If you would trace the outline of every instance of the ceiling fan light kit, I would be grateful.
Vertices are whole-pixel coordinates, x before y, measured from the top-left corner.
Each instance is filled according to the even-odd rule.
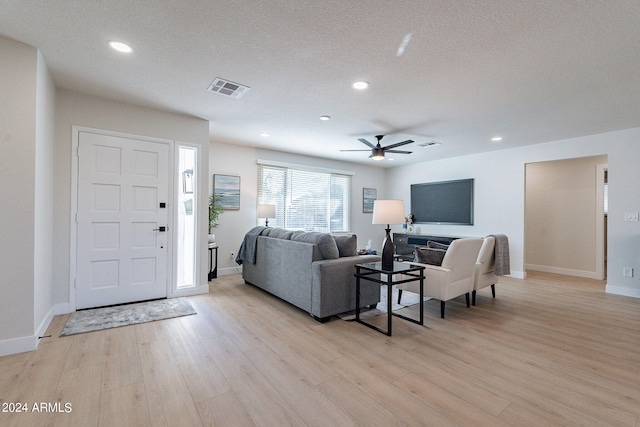
[[[385,135],[376,135],[377,143],[378,144],[374,145],[365,139],[360,137],[358,140],[372,149],[370,150],[339,150],[343,152],[352,151],[371,151],[371,155],[369,157],[376,161],[382,161],[385,157],[385,152],[401,154],[411,154],[411,151],[395,150],[395,148],[415,142],[412,140],[408,140],[386,146],[381,146],[380,142]]]
[[[385,156],[384,154],[384,150],[381,148],[377,148],[377,147],[372,149],[372,153],[371,158],[376,161],[379,161],[384,160]]]

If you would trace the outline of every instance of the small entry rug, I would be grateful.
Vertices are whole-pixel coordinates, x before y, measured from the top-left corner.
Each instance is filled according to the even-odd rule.
[[[65,336],[142,323],[195,314],[195,310],[185,297],[166,299],[137,303],[127,304],[72,312],[60,335]]]

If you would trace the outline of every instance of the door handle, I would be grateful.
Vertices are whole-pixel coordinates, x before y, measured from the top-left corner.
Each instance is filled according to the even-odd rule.
[[[164,232],[166,231],[166,227],[165,226],[161,226],[158,228],[152,230],[155,231]]]

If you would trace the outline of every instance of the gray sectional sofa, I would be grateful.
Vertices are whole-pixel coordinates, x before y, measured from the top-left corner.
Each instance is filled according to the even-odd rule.
[[[345,236],[333,236],[327,233],[292,231],[276,228],[256,227],[248,232],[238,253],[237,262],[243,265],[243,278],[247,284],[256,286],[308,312],[317,320],[322,322],[326,321],[332,316],[355,309],[355,264],[379,261],[380,257],[373,255],[356,255],[357,239],[355,235]],[[380,299],[380,286],[362,286],[360,302],[361,306],[377,304]]]

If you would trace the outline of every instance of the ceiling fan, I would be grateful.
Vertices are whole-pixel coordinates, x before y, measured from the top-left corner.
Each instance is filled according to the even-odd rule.
[[[394,148],[415,142],[412,140],[408,140],[401,142],[382,147],[380,142],[384,135],[376,135],[377,143],[378,144],[374,145],[365,139],[360,137],[358,140],[372,149],[368,150],[339,150],[343,152],[354,151],[371,151],[371,155],[369,157],[377,161],[383,160],[385,157],[385,152],[394,153],[405,154],[409,154],[413,153],[410,151],[394,150]]]

